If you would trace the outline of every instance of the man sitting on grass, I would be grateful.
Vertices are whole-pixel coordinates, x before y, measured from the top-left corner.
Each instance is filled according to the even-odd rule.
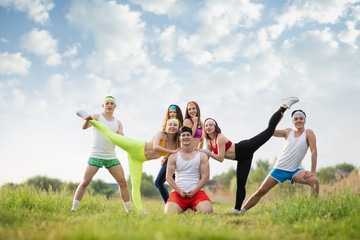
[[[201,213],[212,213],[213,211],[210,199],[202,189],[209,179],[209,160],[206,154],[195,149],[195,148],[192,144],[192,130],[187,127],[183,127],[180,131],[180,141],[183,147],[175,154],[169,156],[166,177],[167,182],[173,189],[167,202],[164,209],[164,213],[181,213],[185,211],[189,208]],[[172,177],[174,173],[176,174],[175,181]]]

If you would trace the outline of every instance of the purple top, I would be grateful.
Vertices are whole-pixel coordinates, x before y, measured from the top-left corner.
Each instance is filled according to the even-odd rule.
[[[201,138],[202,136],[202,134],[203,130],[202,132],[202,127],[198,128],[200,127],[197,127],[196,131],[193,137],[196,138]],[[194,123],[192,119],[190,118],[189,118],[192,124],[194,125]]]

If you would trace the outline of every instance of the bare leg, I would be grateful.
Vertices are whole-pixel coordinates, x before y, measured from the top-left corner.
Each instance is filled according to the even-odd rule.
[[[317,196],[319,193],[319,183],[318,179],[314,176],[311,177],[307,179],[304,178],[305,172],[304,170],[300,170],[293,178],[292,180],[296,182],[301,184],[305,184],[310,186],[313,194]]]
[[[98,171],[99,167],[88,165],[84,174],[82,182],[81,182],[76,191],[74,199],[80,201],[82,198],[85,192],[87,187],[90,183],[93,177],[96,173]]]
[[[243,207],[246,210],[248,210],[257,204],[264,195],[268,192],[275,186],[279,183],[273,178],[269,175],[265,178],[265,179],[262,184],[259,188],[247,201]]]
[[[213,213],[213,210],[211,202],[210,202],[206,200],[205,201],[199,202],[196,206],[195,208],[197,212],[208,213]]]
[[[164,208],[164,211],[166,214],[171,213],[182,213],[183,211],[177,203],[173,202],[167,202]]]
[[[124,202],[128,202],[129,200],[129,192],[128,190],[124,172],[123,169],[124,168],[120,165],[117,165],[110,167],[108,170],[117,182],[119,186],[120,194]]]

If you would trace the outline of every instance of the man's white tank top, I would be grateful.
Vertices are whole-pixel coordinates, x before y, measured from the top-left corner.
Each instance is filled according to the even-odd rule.
[[[115,145],[108,140],[101,132],[94,127],[93,128],[93,132],[94,138],[92,146],[91,151],[90,157],[104,159],[117,159],[117,157],[115,151]],[[112,121],[107,121],[101,112],[99,115],[99,121],[109,127],[113,132],[117,132],[118,130],[118,121],[115,117]]]
[[[198,184],[200,180],[201,175],[200,164],[200,152],[198,152],[192,160],[183,160],[181,157],[180,150],[177,154],[176,166],[175,175],[175,181],[178,187],[182,190],[186,192],[194,189]]]
[[[306,140],[306,128],[303,132],[300,137],[296,138],[294,136],[295,131],[292,129],[286,141],[282,154],[278,160],[276,162],[274,168],[292,172],[293,171],[300,167],[302,161],[305,156],[308,149],[308,146]]]

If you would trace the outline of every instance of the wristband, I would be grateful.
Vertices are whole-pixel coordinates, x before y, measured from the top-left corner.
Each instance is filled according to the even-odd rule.
[[[203,151],[208,155],[210,152],[210,150],[206,149]]]

